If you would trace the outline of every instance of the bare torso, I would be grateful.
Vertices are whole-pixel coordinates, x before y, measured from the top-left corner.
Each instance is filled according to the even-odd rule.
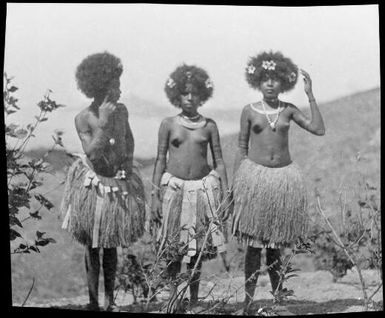
[[[118,104],[107,125],[103,130],[103,136],[104,142],[102,142],[100,147],[97,147],[87,154],[87,156],[91,164],[93,169],[96,173],[106,177],[111,177],[115,176],[116,172],[121,169],[125,169],[128,162],[128,158],[132,157],[133,147],[133,140],[131,132],[128,125],[128,113],[126,107],[122,104]],[[92,143],[98,136],[98,112],[88,107],[77,116],[81,119],[77,121],[77,129],[84,147],[84,143]]]
[[[247,116],[247,124],[249,135],[248,158],[253,161],[264,166],[271,167],[282,167],[291,164],[291,159],[289,151],[288,134],[290,123],[291,114],[290,107],[285,103],[283,103],[284,109],[280,114],[277,123],[275,131],[272,130],[267,120],[266,115],[255,110],[248,104],[245,108]],[[262,111],[259,103],[254,103],[253,106]],[[277,114],[269,114],[272,121],[276,118]]]
[[[178,120],[179,116],[168,118],[169,125],[168,140],[168,159],[166,167],[166,171],[179,178],[186,180],[195,180],[200,179],[207,175],[210,171],[210,167],[207,160],[207,151],[211,136],[210,126],[213,126],[213,121],[209,119],[206,120],[206,124],[202,128],[194,129],[187,128],[181,125]]]

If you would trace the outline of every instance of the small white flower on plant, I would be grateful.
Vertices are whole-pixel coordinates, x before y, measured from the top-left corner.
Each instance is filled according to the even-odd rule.
[[[269,60],[271,61],[263,61],[262,64],[262,68],[266,69],[267,70],[275,70],[276,64],[273,60]]]
[[[166,85],[171,88],[172,88],[176,85],[175,81],[171,78],[169,78]]]
[[[207,88],[212,88],[213,86],[213,85],[212,81],[208,78],[205,82],[206,89]]]
[[[294,82],[296,79],[296,74],[297,73],[293,72],[291,73],[290,73],[289,77],[288,75],[289,82]]]
[[[256,69],[254,65],[249,65],[247,68],[247,72],[250,74],[254,74],[254,73]]]

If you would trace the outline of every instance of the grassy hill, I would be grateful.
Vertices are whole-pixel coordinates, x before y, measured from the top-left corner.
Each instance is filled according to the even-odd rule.
[[[339,190],[347,190],[350,205],[354,205],[357,194],[357,183],[364,176],[372,184],[379,188],[380,158],[380,89],[376,88],[365,92],[359,93],[320,105],[326,127],[326,135],[322,137],[311,135],[293,123],[290,132],[290,146],[292,158],[302,169],[309,189],[310,209],[314,210],[314,191],[316,187],[321,194],[324,206],[329,214],[336,213]],[[45,231],[58,242],[41,249],[41,254],[19,255],[12,256],[12,290],[14,303],[22,301],[26,295],[34,277],[37,279],[30,299],[70,297],[86,294],[82,247],[72,241],[60,227],[61,222],[55,209],[52,213],[44,213],[41,222],[28,221],[24,229],[27,233],[33,233],[37,229]],[[64,166],[71,161],[62,151],[55,151],[48,157],[53,169],[52,173],[44,176],[43,192],[47,192],[47,196],[57,208],[60,203],[63,187],[61,183],[65,176]],[[221,141],[229,177],[231,178],[233,162],[237,143],[237,134],[222,136]],[[153,166],[154,158],[143,159],[137,158],[145,185],[149,190]],[[37,149],[30,152],[30,157],[43,153],[45,149]],[[234,111],[232,119],[238,121],[240,111]],[[231,254],[237,248],[234,242],[230,244]]]

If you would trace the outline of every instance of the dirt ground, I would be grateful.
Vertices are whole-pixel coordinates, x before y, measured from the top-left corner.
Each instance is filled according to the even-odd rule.
[[[363,297],[357,273],[350,270],[346,276],[334,283],[331,274],[326,271],[316,271],[314,272],[300,272],[298,277],[291,278],[284,287],[294,290],[294,294],[284,304],[284,310],[280,315],[295,315],[322,314],[364,311],[363,304]],[[244,280],[242,272],[229,274],[222,273],[218,276],[207,276],[202,279],[199,297],[205,297],[205,299],[199,302],[199,311],[217,304],[215,314],[227,314],[236,315],[240,313],[244,296],[243,286]],[[83,310],[88,300],[86,295],[76,298],[45,301],[28,300],[25,307],[47,307],[65,309]],[[270,283],[267,275],[260,275],[252,308],[255,314],[261,307],[265,308],[272,305],[272,299]],[[133,312],[143,312],[143,305],[134,305],[132,295],[119,292],[115,301],[120,311]],[[375,290],[380,280],[379,274],[371,269],[363,272],[367,287],[368,296]],[[160,312],[166,302],[168,295],[166,291],[157,296],[157,303],[152,303],[148,310],[152,312]],[[373,299],[381,306],[383,300],[382,287]],[[219,306],[219,301],[230,295],[232,296],[226,305]],[[103,304],[103,293],[100,292],[100,304]],[[379,306],[373,310],[383,310]],[[189,313],[200,313],[193,310]],[[209,296],[206,295],[213,289]]]

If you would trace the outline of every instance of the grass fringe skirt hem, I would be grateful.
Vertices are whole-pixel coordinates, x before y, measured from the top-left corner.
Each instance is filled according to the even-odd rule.
[[[234,211],[232,223],[232,234],[242,240],[255,240],[275,245],[286,245],[297,241],[298,237],[304,237],[308,231],[309,218],[307,212],[307,193],[301,173],[297,165],[293,163],[287,166],[279,168],[271,168],[260,165],[246,158],[241,164],[234,178]]]
[[[127,181],[97,176],[81,159],[77,159],[71,166],[67,174],[65,185],[64,194],[61,205],[61,214],[66,216],[65,218],[66,226],[62,226],[70,233],[74,239],[83,245],[89,246],[93,244],[93,240],[95,221],[95,213],[98,197],[100,198],[100,188],[108,183],[112,191],[103,193],[101,197],[101,216],[97,238],[97,247],[110,248],[119,246],[127,247],[138,240],[144,234],[145,212],[145,202],[144,187],[138,171],[133,172],[131,178]],[[91,179],[88,185],[85,185],[87,179]],[[93,179],[89,178],[89,174],[94,175]]]

